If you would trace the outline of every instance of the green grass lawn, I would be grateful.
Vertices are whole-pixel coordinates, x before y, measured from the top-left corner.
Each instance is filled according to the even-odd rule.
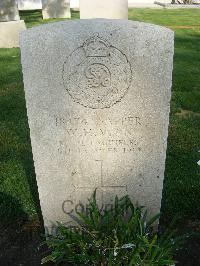
[[[166,167],[162,207],[163,217],[166,221],[171,219],[175,214],[179,213],[183,217],[189,217],[200,218],[200,177],[199,172],[200,166],[197,165],[197,161],[200,160],[200,132],[200,26],[189,29],[175,29],[175,49],[172,93],[171,110]],[[32,155],[26,110],[20,61],[20,49],[0,49],[0,158],[1,162],[0,167],[0,220],[6,221],[11,220],[21,219],[22,217],[32,219],[39,216],[40,211]],[[200,24],[200,10],[196,9],[186,10],[171,10],[161,9],[157,10],[147,9],[131,9],[129,12],[129,19],[169,26],[191,26]],[[41,12],[37,11],[33,12],[28,11],[21,13],[21,18],[25,20],[27,27],[30,27],[57,20],[42,21]],[[79,18],[79,12],[74,12],[72,18]]]

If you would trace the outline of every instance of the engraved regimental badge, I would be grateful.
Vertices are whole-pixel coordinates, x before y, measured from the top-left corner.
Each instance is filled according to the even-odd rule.
[[[125,54],[115,47],[109,44],[101,38],[97,37],[93,37],[85,41],[84,44],[72,52],[63,65],[63,81],[66,89],[74,101],[88,108],[99,109],[108,108],[120,101],[123,98],[129,87],[131,82],[131,67]]]

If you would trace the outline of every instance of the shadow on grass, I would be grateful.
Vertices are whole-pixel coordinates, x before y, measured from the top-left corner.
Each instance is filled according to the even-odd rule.
[[[167,155],[166,162],[165,176],[162,203],[162,208],[163,218],[169,222],[177,213],[182,220],[185,217],[192,219],[192,217],[200,217],[200,190],[199,169],[197,163],[199,159],[198,147],[200,146],[199,131],[200,120],[199,116],[191,115],[184,117],[174,115],[170,120]]]
[[[41,265],[41,259],[48,251],[46,247],[40,248],[41,242],[45,240],[42,238],[43,233],[42,229],[38,223],[37,225],[37,221],[28,221],[29,217],[23,209],[23,207],[17,199],[5,193],[0,192],[0,265],[4,266],[9,265],[15,266],[24,265]]]
[[[26,221],[28,218],[27,214],[24,211],[22,206],[17,199],[5,193],[1,192],[0,193],[0,219],[1,223],[14,222],[21,220],[19,221]]]
[[[1,129],[0,134],[0,159],[1,163],[0,167],[2,182],[0,182],[0,191],[1,193],[14,195],[14,198],[18,199],[22,204],[28,215],[37,213],[42,225],[42,217],[40,208],[38,192],[34,168],[30,139],[30,135],[26,110],[25,100],[22,80],[22,76],[20,63],[19,50],[15,49],[2,49],[0,52],[0,59],[2,59],[0,65],[2,69],[0,80],[0,125]],[[13,220],[9,213],[13,211],[13,202],[18,200],[12,200],[12,197],[7,197],[6,204],[2,205],[0,211],[0,215],[5,217],[8,214],[7,220]],[[14,208],[15,213],[19,212],[19,217],[21,213],[18,207]],[[5,212],[3,212],[3,207],[5,207]],[[9,204],[9,198],[11,202]]]
[[[37,216],[40,221],[41,225],[43,225],[38,192],[31,148],[30,139],[28,139],[22,144],[21,138],[18,133],[18,129],[13,127],[12,131],[7,127],[2,130],[4,134],[1,133],[0,138],[0,147],[1,145],[0,154],[1,165],[0,169],[1,173],[0,200],[0,216],[4,217],[4,220],[11,221],[15,220],[15,217],[21,218],[25,217],[25,220],[34,218],[37,212]],[[9,193],[15,197],[9,197],[5,196]],[[22,208],[26,214],[25,215],[21,212]],[[21,202],[21,208],[19,203],[17,202]]]
[[[197,30],[192,33],[191,34],[191,30],[183,29],[185,30],[176,30],[175,37],[175,45],[176,47],[180,46],[184,46],[186,45],[192,49],[196,49],[192,52],[196,53],[196,51],[200,49],[199,44],[200,40],[200,36]],[[200,25],[199,28],[200,30]]]
[[[2,175],[1,190],[4,194],[8,191],[12,194],[22,202],[23,206],[28,212],[26,217],[28,218],[32,217],[33,213],[37,213],[37,217],[39,218],[41,225],[43,225],[42,215],[41,212],[39,198],[33,159],[31,147],[30,136],[27,118],[23,117],[19,120],[19,126],[16,121],[14,127],[12,122],[10,126],[8,123],[5,127],[2,127],[2,131],[0,135],[0,142],[1,150],[0,148],[1,171]],[[4,218],[12,221],[12,212],[13,208],[17,214],[19,210],[19,217],[23,216],[20,211],[20,208],[14,207],[13,203],[18,200],[12,200],[12,197],[7,197],[5,204],[1,206],[0,211],[0,216],[3,213]],[[25,107],[23,113],[25,116]],[[1,197],[0,200],[1,203]]]
[[[0,72],[0,94],[2,90],[2,89],[7,88],[11,83],[15,82],[17,83],[22,82],[22,73],[20,61],[20,50],[16,48],[12,48],[14,49],[0,49],[0,67],[1,71]],[[19,87],[19,84],[16,84],[17,87]]]
[[[21,19],[22,19],[26,22],[24,23],[27,23],[35,22],[42,19],[42,11],[40,10],[22,10],[24,11],[20,11],[20,15]]]
[[[187,109],[196,112],[200,112],[200,106],[198,103],[200,99],[200,87],[199,83],[200,71],[199,65],[200,59],[200,36],[198,36],[198,32],[189,33],[188,31],[181,30],[177,30],[175,37],[175,46],[174,65],[173,74],[172,101],[176,104],[178,108]]]
[[[33,157],[31,149],[31,142],[29,138],[29,143],[30,147],[29,151],[26,153],[21,153],[21,161],[23,165],[24,169],[26,173],[27,181],[28,181],[32,197],[35,207],[40,223],[44,230],[43,223],[43,218],[41,210],[39,196],[37,184],[36,179],[35,169],[34,166]]]

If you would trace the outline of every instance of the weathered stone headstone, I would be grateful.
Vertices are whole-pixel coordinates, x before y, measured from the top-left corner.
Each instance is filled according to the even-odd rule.
[[[112,199],[116,194],[120,196],[128,194],[136,202],[147,207],[151,214],[157,214],[160,209],[164,174],[168,129],[173,59],[173,32],[163,27],[143,23],[121,20],[114,20],[97,19],[93,20],[82,20],[53,23],[28,30],[21,35],[21,53],[27,108],[35,167],[42,211],[45,225],[50,229],[54,221],[70,222],[76,210],[87,210],[87,201],[96,187],[98,202],[104,208],[109,208],[112,204]]]
[[[19,17],[19,13],[17,8],[17,4],[15,0],[1,0],[0,3],[0,20],[1,22],[12,21],[16,21],[20,19]]]
[[[70,5],[70,0],[42,0],[42,11],[43,19],[56,18],[71,18]]]
[[[70,8],[77,11],[79,10],[79,0],[70,0]]]
[[[18,2],[18,9],[21,10],[37,10],[42,9],[42,0],[17,0]]]
[[[117,19],[128,19],[128,0],[80,0],[80,18],[83,19],[98,18]]]
[[[17,8],[17,4],[15,0],[1,0],[0,3],[0,48],[7,48],[18,47],[19,45],[19,34],[22,30],[26,29],[25,24],[23,20],[20,20],[19,13]]]

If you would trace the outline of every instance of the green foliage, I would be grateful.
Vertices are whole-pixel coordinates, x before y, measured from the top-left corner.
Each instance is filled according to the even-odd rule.
[[[116,195],[113,207],[109,210],[101,211],[96,201],[96,191],[89,201],[89,205],[87,213],[77,213],[78,217],[78,225],[72,228],[68,228],[58,222],[57,233],[55,236],[49,235],[45,242],[51,250],[51,254],[42,259],[42,263],[53,262],[57,265],[86,265],[120,265],[157,266],[161,265],[166,266],[175,264],[173,257],[174,252],[182,240],[181,238],[173,239],[174,231],[169,230],[161,237],[153,231],[153,226],[160,215],[158,215],[147,221],[147,212],[143,211],[143,207],[134,207],[128,195],[119,199]]]

